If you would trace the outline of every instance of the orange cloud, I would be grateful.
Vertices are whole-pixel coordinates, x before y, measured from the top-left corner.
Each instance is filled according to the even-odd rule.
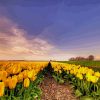
[[[28,39],[27,36],[28,35],[26,31],[23,29],[19,29],[18,25],[17,25],[10,20],[4,17],[3,17],[1,18],[0,19],[0,57],[1,55],[0,59],[4,59],[9,58],[9,59],[14,58],[12,59],[16,59],[20,58],[19,59],[23,58],[28,59],[26,58],[30,59],[28,58],[32,59],[33,56],[33,58],[36,57],[46,55],[48,54],[53,47],[54,46],[50,44],[46,41],[39,38]]]
[[[96,60],[100,60],[100,55],[99,55],[95,57]]]

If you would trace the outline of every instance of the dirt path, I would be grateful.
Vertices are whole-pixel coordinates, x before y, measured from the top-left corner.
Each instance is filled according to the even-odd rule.
[[[41,88],[43,93],[41,99],[42,100],[77,100],[73,94],[72,95],[73,91],[70,85],[68,85],[62,84],[64,85],[58,84],[50,75],[46,75],[48,76],[45,76],[44,81],[40,84],[40,88]]]

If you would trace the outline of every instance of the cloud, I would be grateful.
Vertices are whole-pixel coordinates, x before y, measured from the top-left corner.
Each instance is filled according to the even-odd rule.
[[[2,16],[4,17],[0,17],[0,58],[1,60],[6,59],[23,60],[51,60],[49,59],[56,60],[67,60],[72,57],[75,57],[80,55],[85,56],[89,55],[92,52],[94,54],[99,55],[95,53],[98,50],[92,49],[93,45],[92,47],[91,45],[91,50],[92,50],[90,53],[89,49],[84,53],[83,50],[85,48],[79,48],[70,50],[64,49],[63,50],[58,48],[56,45],[52,44],[47,41],[48,39],[43,38],[42,35],[45,36],[51,34],[49,30],[45,31],[42,32],[38,37],[30,36],[26,30],[20,28],[19,25],[18,25],[11,20],[6,17]],[[100,59],[100,56],[97,56],[94,58],[99,59]],[[48,37],[51,39],[52,39],[52,37]],[[30,37],[32,38],[29,38]],[[59,46],[60,48],[60,45]]]
[[[61,50],[61,49],[56,48],[51,52],[50,53],[49,59],[54,60],[60,60],[58,61],[63,60],[61,61],[66,60],[67,60],[71,58],[72,57],[76,57],[77,55],[73,53],[69,52],[65,50]]]
[[[49,55],[48,54],[52,49],[53,47],[54,49],[54,46],[50,44],[46,41],[40,38],[34,37],[32,39],[28,38],[28,34],[27,31],[23,30],[25,29],[20,29],[17,24],[16,24],[9,19],[5,17],[0,17],[0,55],[1,55],[0,59],[6,59],[4,58],[13,59],[17,59],[15,58],[19,59],[23,58],[28,59],[26,58],[30,59],[28,58],[32,59],[33,56],[33,58],[45,55]]]
[[[27,31],[23,29],[19,29],[21,28],[15,23],[9,19],[5,17],[0,17],[0,59],[13,59],[17,60],[15,59],[21,60],[19,59],[26,60],[51,60],[49,59],[56,60],[64,60],[64,59],[66,60],[70,58],[70,57],[74,55],[70,54],[67,52],[60,50],[53,45],[49,43],[44,39],[43,40],[40,36],[31,38],[30,40],[29,35]],[[46,35],[44,34],[42,33],[42,35]]]
[[[100,55],[99,55],[95,57],[96,60],[100,60]]]

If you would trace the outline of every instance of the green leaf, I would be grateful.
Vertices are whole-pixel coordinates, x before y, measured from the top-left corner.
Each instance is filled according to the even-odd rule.
[[[75,92],[76,97],[78,97],[82,96],[82,93],[77,89]]]
[[[59,79],[59,83],[62,84],[64,83],[64,80],[63,79]]]
[[[96,100],[93,98],[88,96],[84,96],[79,99],[81,100]]]

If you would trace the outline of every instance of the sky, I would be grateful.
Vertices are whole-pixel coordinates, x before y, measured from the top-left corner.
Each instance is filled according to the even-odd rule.
[[[0,60],[53,60],[67,60],[72,57],[81,56],[86,57],[91,54],[95,56],[95,59],[100,59],[100,0],[0,0]]]

